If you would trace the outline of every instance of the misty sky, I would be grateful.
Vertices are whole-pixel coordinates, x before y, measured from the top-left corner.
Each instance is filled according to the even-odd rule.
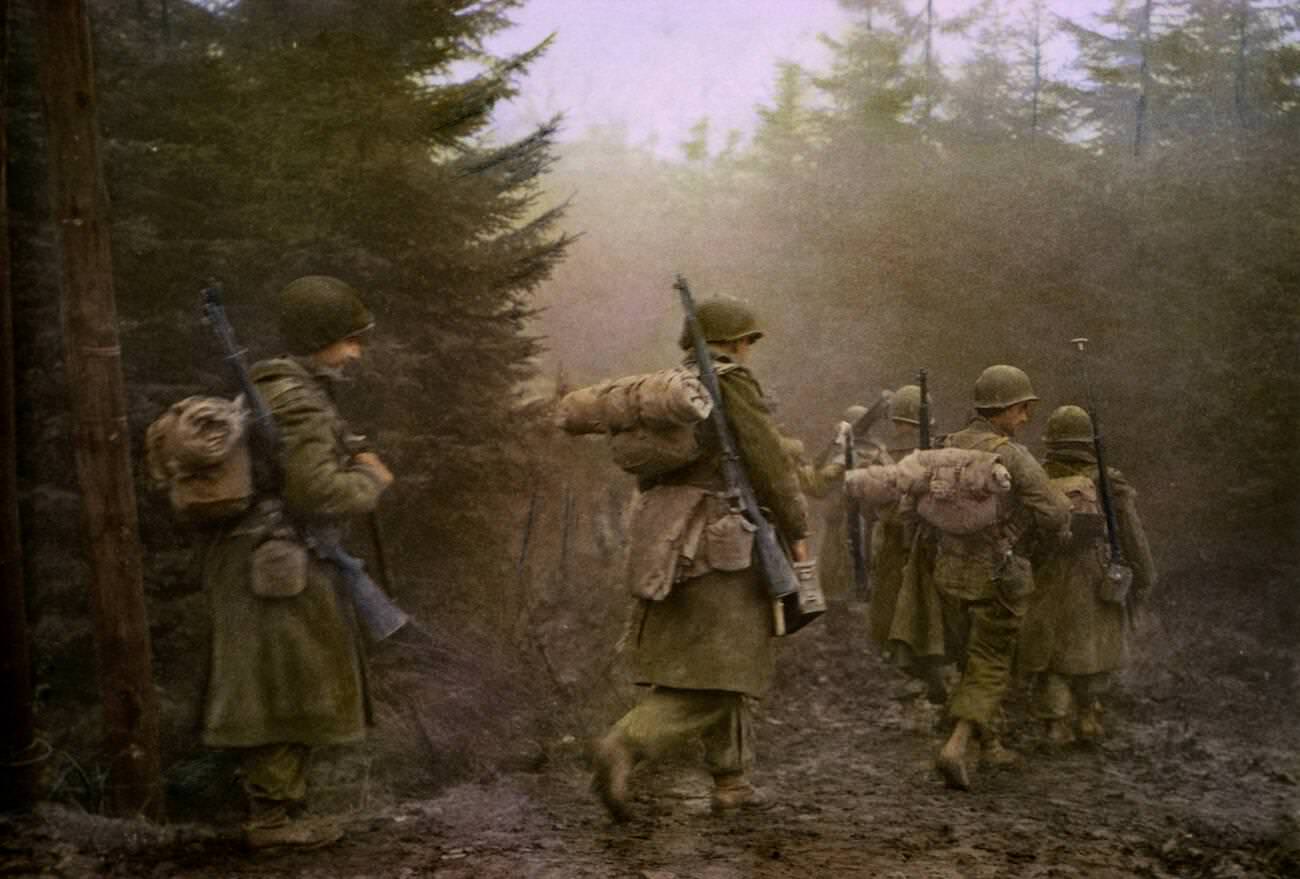
[[[830,52],[818,41],[818,33],[837,34],[853,20],[834,0],[530,0],[510,15],[518,26],[494,40],[489,47],[499,53],[523,50],[555,32],[556,42],[522,82],[522,96],[497,112],[497,125],[505,137],[516,136],[541,120],[562,111],[566,119],[562,140],[577,139],[592,125],[623,124],[633,144],[656,138],[657,150],[666,157],[678,155],[677,144],[687,139],[689,128],[705,115],[711,119],[714,149],[721,145],[729,128],[751,134],[757,104],[771,102],[778,60],[791,60],[813,69],[825,69]],[[1106,0],[1054,0],[1050,9],[1079,21],[1105,5]],[[936,15],[943,18],[970,8],[972,0],[935,0]],[[1014,10],[1020,1],[1003,0],[1002,7]],[[908,0],[909,8],[922,10],[921,0]]]

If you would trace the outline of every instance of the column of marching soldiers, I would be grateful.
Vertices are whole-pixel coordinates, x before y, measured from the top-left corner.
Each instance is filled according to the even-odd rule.
[[[884,394],[876,406],[850,408],[826,449],[809,462],[800,443],[784,433],[750,363],[767,330],[749,304],[723,297],[695,304],[679,278],[685,311],[676,366],[576,390],[556,401],[555,423],[568,434],[598,436],[616,464],[637,480],[621,582],[633,610],[618,647],[643,697],[591,746],[592,790],[616,822],[635,817],[633,785],[638,769],[699,742],[712,783],[711,809],[720,815],[772,805],[754,781],[754,706],[772,687],[775,641],[825,609],[813,571],[807,496],[830,496],[821,544],[821,586],[833,604],[870,583],[867,636],[948,734],[934,765],[949,788],[969,790],[980,767],[1016,764],[1021,758],[1005,746],[1005,701],[1016,680],[1032,681],[1031,712],[1051,748],[1103,738],[1106,681],[1126,663],[1133,611],[1148,599],[1156,579],[1130,485],[1105,462],[1088,410],[1063,404],[1047,418],[1042,463],[1018,442],[1039,403],[1026,373],[1010,365],[990,366],[974,380],[970,423],[934,442],[928,396],[915,384]],[[235,752],[249,816],[240,829],[249,847],[325,845],[343,836],[340,823],[308,810],[308,768],[313,748],[361,741],[370,716],[362,637],[416,657],[430,649],[430,634],[389,602],[342,543],[347,520],[373,512],[394,477],[373,445],[351,430],[337,409],[332,386],[362,361],[376,322],[359,292],[338,278],[306,275],[285,287],[274,301],[284,353],[247,368],[215,291],[208,291],[207,314],[240,381],[240,398],[192,397],[174,404],[148,429],[147,469],[193,532],[213,627],[201,732],[205,746]]]

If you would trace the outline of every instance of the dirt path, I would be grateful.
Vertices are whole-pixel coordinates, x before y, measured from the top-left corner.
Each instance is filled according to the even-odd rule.
[[[1023,769],[981,773],[974,793],[947,792],[932,771],[931,758],[939,740],[924,712],[897,698],[900,679],[864,651],[850,647],[831,626],[820,626],[785,645],[777,691],[759,720],[759,781],[777,802],[764,812],[721,818],[708,813],[708,778],[684,764],[637,776],[637,821],[612,827],[588,793],[586,772],[576,751],[538,773],[518,773],[446,790],[430,800],[407,801],[380,814],[347,816],[348,838],[327,851],[246,856],[234,842],[201,829],[172,831],[158,838],[108,830],[89,835],[64,814],[47,812],[0,847],[2,876],[217,877],[635,877],[642,879],[835,876],[924,877],[1242,877],[1300,875],[1296,859],[1279,848],[1280,831],[1298,803],[1297,746],[1300,736],[1292,694],[1223,676],[1190,684],[1176,657],[1143,665],[1143,683],[1118,696],[1106,746],[1046,755],[1019,739],[1028,756]]]

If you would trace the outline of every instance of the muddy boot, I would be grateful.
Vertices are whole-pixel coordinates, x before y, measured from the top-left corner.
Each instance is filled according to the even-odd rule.
[[[1056,750],[1064,749],[1075,743],[1076,737],[1069,721],[1063,718],[1054,718],[1046,721],[1044,732],[1044,737],[1049,749]]]
[[[248,849],[259,850],[280,847],[291,847],[303,849],[321,848],[338,841],[345,834],[336,820],[326,817],[301,817],[302,809],[299,803],[253,802],[251,816],[242,826],[243,840]]]
[[[711,803],[711,810],[717,814],[732,812],[742,809],[764,809],[771,804],[765,793],[751,784],[744,773],[714,776],[715,787]]]
[[[941,668],[932,664],[927,664],[922,670],[922,679],[926,686],[926,698],[933,705],[941,707],[946,705],[949,694],[944,682]]]
[[[1093,701],[1081,714],[1079,724],[1079,732],[1082,739],[1092,742],[1100,740],[1106,733],[1101,718],[1103,710],[1099,702]]]
[[[936,768],[942,776],[947,786],[954,789],[967,790],[971,787],[967,756],[973,731],[973,723],[965,718],[957,721],[952,733],[940,752],[936,760]]]
[[[981,766],[1000,769],[1015,769],[1023,765],[1023,758],[1019,753],[1004,746],[1000,737],[992,735],[981,741]]]
[[[616,734],[610,734],[598,741],[593,748],[594,773],[591,787],[613,820],[617,822],[624,822],[632,818],[628,805],[628,780],[634,765],[633,755]]]

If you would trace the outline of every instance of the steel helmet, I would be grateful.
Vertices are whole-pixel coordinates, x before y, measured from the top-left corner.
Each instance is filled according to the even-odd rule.
[[[336,278],[319,274],[295,279],[278,293],[277,316],[280,333],[291,354],[309,355],[341,340],[369,330],[374,326],[373,314],[366,308],[355,288]]]
[[[746,304],[738,300],[727,298],[715,298],[698,303],[696,314],[706,341],[712,343],[725,343],[751,337],[755,339],[761,338],[764,334],[760,328],[754,311]],[[678,345],[684,350],[688,350],[694,345],[688,324],[684,323]]]
[[[1039,399],[1034,393],[1027,374],[1019,368],[1008,365],[993,365],[984,370],[976,381],[974,391],[974,404],[976,409],[1002,409],[1027,401],[1035,401]]]
[[[890,400],[889,409],[889,419],[901,422],[920,426],[920,404],[921,400],[920,387],[916,385],[906,385],[897,389]]]
[[[1093,439],[1092,421],[1088,413],[1082,408],[1076,405],[1065,405],[1054,410],[1049,416],[1042,440],[1047,444],[1070,443],[1091,443]]]

